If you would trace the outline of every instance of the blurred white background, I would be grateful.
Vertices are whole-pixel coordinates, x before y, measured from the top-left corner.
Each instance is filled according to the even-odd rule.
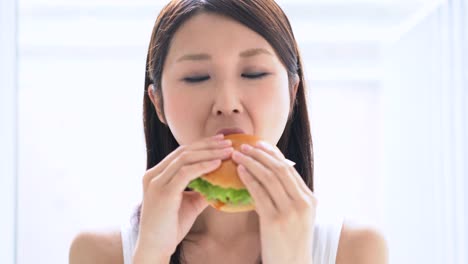
[[[315,156],[316,192],[323,210],[337,211],[359,222],[373,224],[382,229],[389,243],[391,263],[467,264],[468,258],[466,253],[468,234],[468,78],[468,1],[406,0],[284,0],[279,2],[289,17],[303,55],[310,97],[309,101]],[[117,228],[128,219],[141,197],[141,180],[146,164],[142,120],[143,79],[147,47],[155,18],[166,1],[54,0],[0,0],[0,166],[0,209],[5,217],[0,217],[0,263],[66,263],[71,240],[80,230]]]

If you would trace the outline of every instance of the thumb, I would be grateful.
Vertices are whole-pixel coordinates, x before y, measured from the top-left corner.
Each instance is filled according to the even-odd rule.
[[[185,197],[195,210],[197,214],[201,213],[209,204],[205,197],[199,193],[194,191],[190,191],[183,193],[187,196]]]

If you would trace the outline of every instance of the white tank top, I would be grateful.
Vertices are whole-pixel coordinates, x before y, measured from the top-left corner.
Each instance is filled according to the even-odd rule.
[[[335,264],[336,262],[337,251],[343,222],[343,217],[339,216],[332,216],[334,217],[321,218],[317,217],[314,229],[313,256],[313,264]],[[138,234],[138,228],[133,224],[127,223],[122,225],[121,230],[122,245],[123,251],[124,264],[132,264],[132,258]]]

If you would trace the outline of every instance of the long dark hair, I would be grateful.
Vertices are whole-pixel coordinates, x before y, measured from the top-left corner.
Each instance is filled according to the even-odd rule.
[[[155,108],[148,95],[148,86],[153,83],[155,93],[161,98],[161,105],[160,109],[164,109],[164,101],[162,95],[161,79],[164,62],[168,53],[170,42],[177,29],[186,21],[193,16],[202,12],[219,14],[237,21],[259,34],[268,41],[287,70],[289,79],[289,88],[291,101],[289,117],[282,135],[278,141],[277,146],[287,158],[296,162],[295,168],[302,177],[307,186],[313,191],[313,148],[311,136],[302,63],[297,44],[288,19],[280,7],[272,0],[173,0],[163,8],[156,21],[153,29],[146,59],[143,110],[143,117],[147,156],[147,170],[155,166],[179,146],[168,126],[161,122],[157,116]],[[181,263],[181,242],[172,256],[170,263]],[[136,222],[138,226],[140,218],[141,205],[139,205],[135,213]],[[294,84],[299,81],[296,95],[294,93]]]

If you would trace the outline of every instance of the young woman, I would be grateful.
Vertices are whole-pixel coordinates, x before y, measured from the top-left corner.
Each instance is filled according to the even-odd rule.
[[[143,201],[136,214],[134,225],[112,233],[84,232],[75,237],[70,250],[70,263],[246,263],[369,264],[387,264],[386,243],[381,234],[374,229],[352,225],[340,219],[323,224],[317,222],[317,202],[313,192],[313,155],[301,58],[289,21],[279,6],[272,0],[173,0],[161,11],[153,29],[147,57],[144,93],[144,124],[147,152],[147,171],[143,177]],[[189,182],[202,174],[215,170],[223,159],[233,158],[238,164],[238,172],[255,202],[255,211],[235,213],[220,212],[210,206],[204,198],[186,188]],[[233,129],[255,135],[265,140],[265,145],[248,146],[241,151],[234,151],[229,141],[223,140],[223,134]],[[297,162],[295,167],[288,165],[284,158]]]

